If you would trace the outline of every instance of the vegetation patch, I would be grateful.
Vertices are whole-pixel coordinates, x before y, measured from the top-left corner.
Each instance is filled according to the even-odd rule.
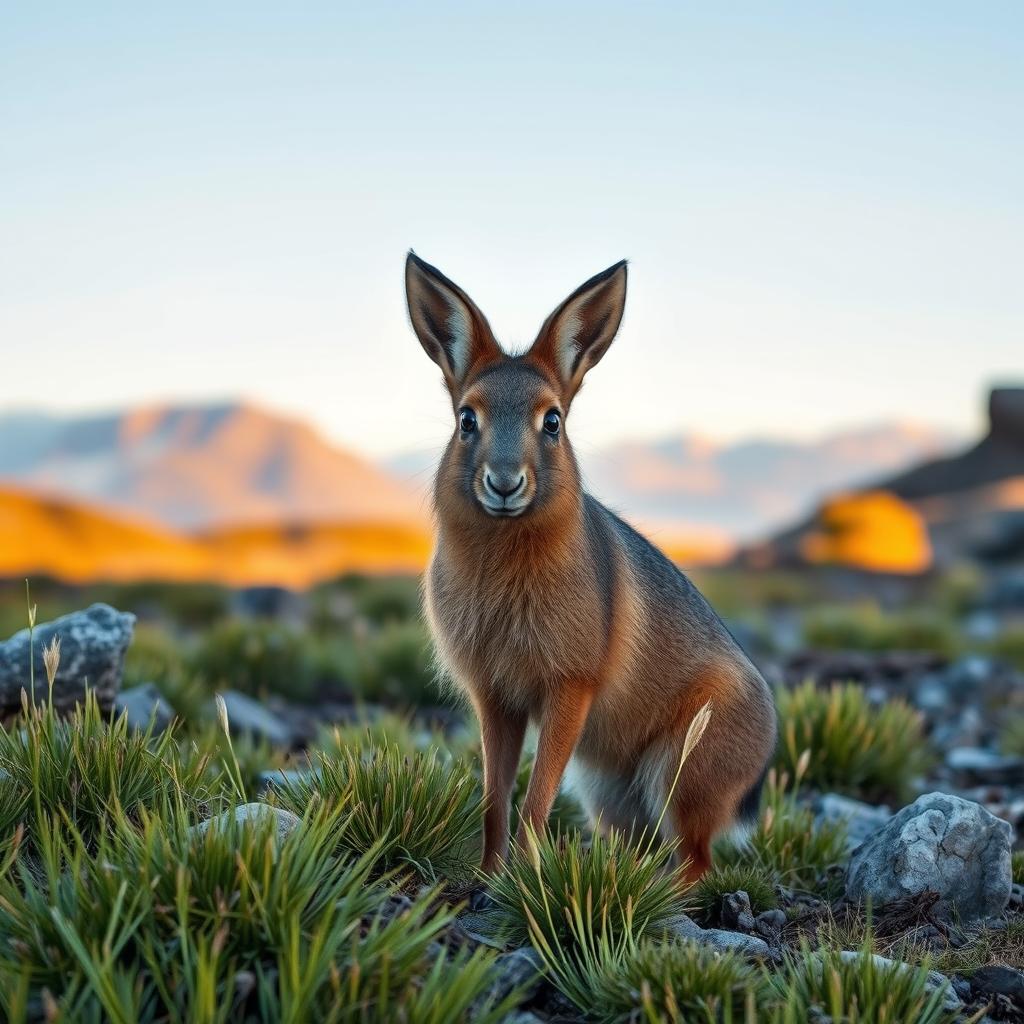
[[[914,783],[928,768],[932,759],[924,734],[921,714],[897,698],[876,706],[869,701],[862,686],[850,683],[819,689],[810,681],[795,688],[779,690],[776,696],[781,733],[776,756],[776,767],[795,776],[801,757],[807,759],[799,781],[823,791],[844,793],[873,802],[888,800],[902,804],[912,795]]]
[[[276,804],[301,815],[311,806],[346,809],[346,828],[336,837],[338,850],[358,855],[371,850],[374,873],[412,870],[422,879],[435,879],[441,874],[460,876],[470,873],[482,825],[482,803],[473,773],[463,764],[444,761],[435,750],[408,754],[391,745],[362,750],[345,750],[337,756],[322,753],[311,759],[310,772],[276,787],[273,798]]]

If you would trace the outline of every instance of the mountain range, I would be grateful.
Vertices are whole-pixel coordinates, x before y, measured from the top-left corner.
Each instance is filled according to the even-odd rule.
[[[31,411],[0,416],[0,576],[40,572],[71,578],[215,578],[230,582],[283,582],[297,586],[348,569],[410,569],[422,565],[429,547],[429,507],[425,482],[436,456],[415,452],[379,465],[331,443],[305,423],[244,402],[140,408],[102,415],[65,417]],[[623,442],[583,456],[583,471],[589,490],[647,531],[681,562],[720,560],[747,538],[762,536],[806,513],[827,493],[903,469],[949,448],[951,437],[928,427],[894,424],[844,432],[811,443],[758,439],[723,445],[687,435],[650,442]]]

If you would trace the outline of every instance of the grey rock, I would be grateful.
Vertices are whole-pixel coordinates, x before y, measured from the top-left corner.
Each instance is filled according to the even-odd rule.
[[[652,929],[659,934],[663,933],[670,938],[682,941],[699,941],[700,936],[704,934],[704,929],[700,926],[687,915],[682,913],[673,916]]]
[[[226,707],[231,732],[238,735],[246,734],[265,740],[275,746],[290,747],[292,743],[292,733],[288,726],[256,700],[243,693],[228,690],[221,694]]]
[[[772,960],[777,958],[777,953],[762,939],[755,936],[722,929],[705,929],[698,940],[702,944],[711,946],[720,951],[730,951],[738,953],[749,958],[761,960]]]
[[[1001,755],[997,752],[978,747],[955,747],[946,754],[946,764],[949,769],[961,777],[968,783],[984,785],[1016,785],[1024,782],[1024,758]]]
[[[499,949],[507,949],[507,920],[500,911],[474,911],[466,910],[456,917],[454,925],[461,929],[466,936],[476,943]]]
[[[59,711],[66,712],[83,699],[86,687],[94,693],[102,709],[109,712],[121,682],[125,654],[132,637],[136,616],[120,612],[106,604],[95,604],[83,611],[78,611],[36,626],[30,643],[30,631],[26,628],[0,644],[0,712],[11,712],[21,707],[21,690],[30,691],[30,646],[33,653],[36,702],[47,700],[48,685],[43,662],[43,651],[55,636],[61,638],[60,663],[53,683],[53,704]]]
[[[487,1005],[492,1005],[502,1001],[516,989],[520,995],[519,1001],[524,1002],[533,997],[539,988],[544,976],[543,960],[533,947],[523,947],[510,952],[499,955],[494,961],[491,969],[489,986],[474,1003],[474,1008],[481,1009]],[[474,1016],[471,1009],[470,1020]]]
[[[854,901],[870,901],[877,907],[930,890],[939,894],[936,912],[947,914],[955,912],[963,922],[1000,914],[1007,904],[1012,886],[1010,859],[1011,827],[976,803],[943,793],[930,793],[899,811],[874,835],[852,853],[846,877],[846,895]]]
[[[778,956],[763,939],[739,932],[716,928],[708,929],[702,928],[687,915],[679,914],[652,928],[653,934],[662,934],[668,939],[692,942],[710,946],[720,951],[733,951],[754,959],[773,960]]]
[[[826,793],[817,799],[814,806],[817,825],[832,824],[842,821],[847,825],[847,848],[850,853],[862,843],[876,833],[892,816],[891,810],[885,805],[875,806],[836,793]]]
[[[971,975],[971,982],[976,992],[984,994],[1003,995],[1024,1009],[1024,972],[1007,966],[997,964],[981,967]]]
[[[201,822],[189,829],[190,834],[198,836],[205,835],[210,828],[216,829],[226,827],[233,822],[242,823],[258,821],[262,819],[273,818],[276,824],[278,841],[285,840],[301,823],[301,819],[292,812],[266,804],[256,802],[241,805],[214,817]]]
[[[785,912],[779,909],[771,909],[763,912],[756,917],[754,925],[754,932],[765,940],[771,945],[777,945],[781,940],[781,933],[787,922]]]
[[[930,993],[940,989],[943,993],[943,1008],[949,1012],[956,1012],[962,1008],[962,1002],[949,979],[937,971],[929,971],[926,981],[926,988]],[[868,955],[879,967],[896,969],[900,971],[913,971],[918,969],[913,965],[889,959],[878,954],[865,953],[858,950],[847,950],[839,952],[839,957],[846,962],[855,962]]]
[[[748,933],[753,931],[755,922],[748,894],[741,890],[731,893],[724,894],[722,898],[721,915],[722,924],[729,929]]]
[[[501,1024],[544,1024],[543,1020],[535,1014],[527,1011],[516,1010],[502,1019]]]
[[[154,733],[160,733],[169,728],[175,717],[175,711],[164,698],[154,683],[144,683],[120,692],[114,699],[114,710],[117,715],[125,714],[129,728],[141,730],[147,729],[152,721]]]

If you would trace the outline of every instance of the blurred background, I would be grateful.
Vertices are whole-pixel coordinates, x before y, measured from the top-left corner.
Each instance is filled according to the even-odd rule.
[[[410,247],[465,286],[509,348],[527,346],[547,313],[581,281],[624,256],[631,260],[629,303],[621,335],[575,405],[569,426],[590,490],[661,544],[705,589],[751,654],[791,678],[818,668],[841,678],[921,678],[921,666],[983,658],[1024,666],[1024,139],[1024,15],[1017,4],[702,5],[236,4],[12,6],[4,10],[0,47],[0,578],[0,634],[24,626],[26,576],[43,619],[101,598],[140,616],[127,682],[154,682],[181,712],[214,685],[300,701],[441,704],[418,611],[417,577],[430,551],[430,474],[453,426],[447,395],[407,324],[401,267]],[[807,653],[839,650],[864,656],[823,667]],[[915,652],[916,662],[878,661],[877,652]]]

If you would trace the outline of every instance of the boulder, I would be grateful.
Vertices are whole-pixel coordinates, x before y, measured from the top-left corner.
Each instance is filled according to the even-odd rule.
[[[233,734],[246,735],[265,740],[274,746],[287,747],[292,746],[293,736],[292,731],[281,719],[266,708],[258,701],[243,693],[228,690],[221,694],[226,708],[230,730]]]
[[[1000,995],[1005,997],[1024,1009],[1024,972],[1008,966],[997,964],[990,964],[980,968],[972,974],[970,980],[974,990],[982,996]]]
[[[154,733],[160,733],[169,728],[175,717],[174,710],[163,697],[154,683],[144,683],[120,692],[114,699],[114,710],[116,714],[126,716],[128,726],[133,729],[146,730],[153,721]]]
[[[940,914],[956,913],[963,922],[1000,914],[1007,904],[1012,886],[1010,855],[1012,828],[977,803],[943,793],[930,793],[904,808],[852,853],[846,876],[846,894],[852,901],[870,901],[877,907],[929,891],[939,894],[935,909]]]
[[[60,712],[68,711],[83,699],[86,687],[94,693],[102,709],[108,712],[120,687],[125,655],[133,634],[135,615],[120,612],[106,604],[97,603],[88,608],[36,626],[30,640],[30,629],[22,630],[0,645],[0,714],[15,711],[21,707],[21,691],[30,691],[30,645],[32,650],[35,675],[35,695],[37,702],[45,702],[48,694],[48,684],[43,662],[43,652],[55,636],[60,638],[60,660],[53,686],[53,704]]]
[[[276,823],[278,841],[282,841],[301,824],[301,819],[290,811],[262,803],[255,802],[238,806],[217,816],[198,823],[189,830],[190,834],[199,836],[204,835],[211,827],[215,829],[225,827],[233,821],[239,823],[255,821],[271,816]]]

